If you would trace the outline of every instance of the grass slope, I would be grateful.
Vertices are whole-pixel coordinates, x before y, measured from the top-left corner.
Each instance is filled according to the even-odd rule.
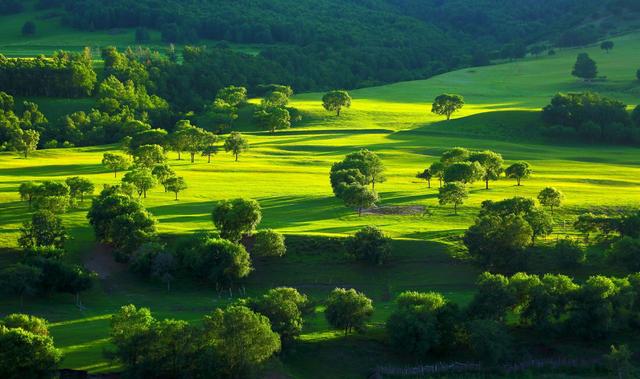
[[[525,60],[501,65],[463,70],[424,80],[353,91],[353,106],[338,118],[321,110],[318,93],[297,95],[291,104],[305,112],[305,120],[300,127],[273,135],[262,132],[248,132],[252,149],[235,163],[230,154],[220,153],[210,165],[200,156],[194,165],[170,153],[170,163],[190,186],[177,201],[156,187],[143,202],[160,221],[160,232],[181,234],[212,228],[209,213],[217,200],[245,196],[260,200],[264,213],[262,226],[288,234],[293,242],[297,235],[345,236],[365,225],[376,225],[398,239],[394,246],[395,259],[389,268],[371,269],[346,261],[342,256],[293,246],[281,261],[256,262],[256,269],[246,284],[247,295],[256,295],[275,285],[294,285],[318,299],[335,286],[354,286],[371,295],[377,306],[372,331],[366,336],[345,338],[329,330],[320,312],[310,319],[297,350],[282,357],[284,370],[297,377],[361,377],[367,369],[381,362],[395,362],[397,357],[388,356],[378,337],[393,296],[404,289],[438,290],[460,303],[468,300],[477,271],[466,264],[451,259],[451,240],[472,222],[482,200],[519,196],[535,196],[544,186],[555,186],[566,194],[566,203],[555,215],[558,233],[571,232],[569,225],[579,212],[596,209],[615,211],[637,208],[640,195],[640,165],[637,148],[609,146],[563,145],[545,143],[534,128],[540,121],[536,112],[557,91],[597,90],[635,105],[640,88],[633,80],[636,67],[628,66],[640,46],[640,34],[616,38],[616,48],[608,55],[596,48],[560,51],[556,56]],[[141,282],[125,271],[115,270],[84,298],[87,310],[78,310],[67,296],[28,301],[22,310],[44,316],[53,322],[51,331],[66,356],[63,366],[101,371],[114,369],[102,356],[102,350],[108,346],[108,316],[118,307],[129,302],[151,307],[158,315],[196,321],[215,306],[228,302],[227,295],[219,298],[213,289],[179,282],[169,294],[157,284]],[[0,153],[0,245],[8,251],[0,255],[3,263],[12,259],[20,226],[29,216],[25,204],[19,201],[16,189],[21,182],[29,180],[60,180],[73,175],[86,176],[100,186],[118,181],[100,165],[102,153],[115,150],[113,146],[38,151],[28,161],[10,153]],[[453,146],[495,150],[503,154],[507,161],[528,160],[535,173],[521,188],[504,179],[492,184],[487,192],[479,182],[471,186],[470,198],[456,217],[450,208],[437,205],[437,188],[428,189],[413,176],[438,158],[442,151]],[[380,154],[388,169],[388,181],[377,186],[384,205],[425,205],[433,214],[423,216],[358,216],[332,196],[328,180],[329,165],[362,146]],[[74,239],[69,242],[70,259],[82,263],[95,251],[91,230],[86,223],[87,203],[63,217]],[[427,113],[432,97],[443,92],[461,93],[468,104],[450,123]],[[600,65],[600,71],[609,81],[587,85],[569,76],[577,52],[588,51]],[[0,313],[20,311],[17,299],[1,299]],[[335,364],[336,351],[353,358],[348,365]],[[355,349],[367,352],[354,357]]]

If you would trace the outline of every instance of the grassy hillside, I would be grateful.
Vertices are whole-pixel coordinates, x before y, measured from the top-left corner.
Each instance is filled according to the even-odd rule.
[[[300,127],[273,135],[256,131],[247,133],[252,147],[236,164],[231,155],[222,152],[209,164],[200,156],[193,165],[171,153],[169,162],[190,186],[177,200],[156,187],[143,202],[160,221],[159,230],[166,234],[182,234],[212,227],[209,214],[216,200],[248,196],[261,202],[264,215],[261,227],[273,228],[288,235],[292,244],[288,255],[280,261],[258,262],[245,287],[250,296],[277,285],[293,285],[319,299],[335,286],[354,286],[370,295],[377,306],[372,330],[368,335],[344,338],[328,329],[320,310],[309,321],[297,350],[282,357],[287,373],[300,377],[358,377],[381,361],[397,362],[398,357],[388,356],[378,336],[394,295],[405,289],[436,290],[461,303],[468,300],[477,272],[472,266],[452,259],[452,238],[460,234],[473,220],[483,199],[497,200],[516,195],[534,196],[545,186],[555,186],[566,194],[566,203],[554,214],[557,234],[572,233],[570,225],[578,213],[588,210],[619,211],[637,209],[640,196],[640,165],[637,148],[611,146],[561,145],[542,140],[535,127],[540,121],[536,112],[557,91],[596,90],[636,105],[640,87],[634,80],[635,68],[628,67],[640,47],[640,34],[616,38],[616,47],[609,55],[595,48],[559,51],[558,55],[454,72],[427,80],[402,83],[353,91],[353,106],[338,118],[321,110],[319,93],[297,95],[291,105],[302,109],[306,117]],[[139,281],[94,246],[92,232],[85,219],[87,203],[63,216],[73,238],[68,245],[71,260],[88,263],[111,262],[99,286],[84,297],[85,310],[76,309],[70,297],[60,296],[39,300],[28,299],[22,311],[44,316],[53,322],[51,332],[66,356],[62,366],[100,371],[113,369],[101,354],[108,345],[108,316],[122,304],[131,303],[150,307],[161,317],[172,317],[195,321],[216,306],[229,302],[228,295],[219,298],[214,289],[178,282],[169,294],[158,284]],[[11,153],[0,153],[0,241],[2,261],[9,261],[22,223],[28,218],[27,205],[19,200],[16,190],[21,182],[31,180],[61,180],[68,176],[83,175],[99,185],[118,182],[100,163],[103,152],[116,150],[113,146],[36,151],[28,161]],[[518,188],[513,181],[502,179],[485,191],[481,183],[472,184],[470,198],[456,216],[450,208],[437,205],[437,182],[431,190],[413,176],[438,158],[442,151],[454,146],[500,151],[508,162],[525,159],[532,164],[534,176]],[[332,196],[327,174],[332,163],[362,146],[379,153],[388,169],[388,181],[377,186],[384,205],[424,205],[432,214],[416,216],[359,216]],[[377,225],[396,239],[392,266],[373,270],[346,261],[340,252],[316,251],[299,242],[300,235],[346,236],[365,225]],[[448,123],[428,113],[430,100],[442,91],[464,94],[467,106]],[[599,64],[601,74],[609,77],[606,82],[586,84],[569,76],[577,52],[588,51]],[[1,299],[0,314],[20,309],[18,299]],[[343,364],[334,362],[337,350],[350,359]],[[44,106],[56,107],[48,100],[36,99]]]

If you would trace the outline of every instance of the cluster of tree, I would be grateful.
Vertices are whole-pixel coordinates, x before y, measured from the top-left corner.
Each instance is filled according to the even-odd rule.
[[[366,149],[361,149],[360,151],[349,154],[341,162],[337,162],[332,165],[330,173],[330,182],[335,196],[343,200],[346,206],[357,208],[360,215],[363,209],[373,206],[378,200],[378,195],[375,189],[375,184],[383,182],[387,179],[384,175],[385,168],[380,158],[374,153]],[[371,184],[371,188],[367,187]]]
[[[156,225],[156,220],[144,207],[139,201],[133,198],[133,189],[125,184],[120,185],[106,186],[99,195],[92,200],[92,204],[87,216],[90,224],[94,229],[96,240],[102,243],[109,244],[115,249],[116,259],[123,261],[127,261],[133,253],[145,243],[153,241],[157,238]]]
[[[60,51],[55,53],[50,57],[39,56],[33,59],[9,58],[0,55],[0,88],[17,95],[26,96],[71,97],[83,97],[89,95],[93,92],[97,79],[93,66],[92,56],[90,49],[86,49],[81,53],[76,53]]]
[[[536,238],[549,235],[553,230],[553,219],[542,209],[537,207],[534,200],[521,197],[516,197],[495,202],[488,199],[482,203],[481,210],[475,222],[464,234],[464,243],[468,250],[470,255],[484,267],[491,267],[501,269],[513,269],[522,265],[523,254],[526,249],[535,243]]]
[[[60,260],[65,255],[64,245],[68,235],[59,215],[46,208],[42,208],[32,214],[31,219],[25,222],[21,228],[18,243],[23,249],[23,258],[22,262],[11,265],[0,271],[0,288],[7,293],[19,296],[22,302],[25,295],[48,295],[55,292],[74,294],[76,298],[76,304],[80,306],[79,294],[92,287],[94,274],[77,265],[64,263]],[[45,192],[50,193],[55,188],[69,190],[64,183],[46,182],[38,186],[38,192]],[[21,189],[28,183],[24,183]]]
[[[626,109],[626,105],[620,101],[608,98],[591,92],[564,94],[560,93],[553,97],[550,104],[545,107],[542,112],[543,119],[547,125],[544,132],[552,136],[570,140],[577,140],[595,143],[605,143],[636,144],[640,143],[640,106],[631,115]]]
[[[24,6],[22,2],[18,0],[0,0],[0,15],[8,15],[22,12],[24,10]]]
[[[263,98],[260,104],[256,109],[253,115],[254,119],[259,126],[273,133],[277,130],[290,128],[293,121],[299,121],[301,117],[295,108],[287,107],[290,98],[293,94],[293,89],[289,86],[273,84],[269,85],[259,86],[264,92]]]
[[[171,319],[159,320],[153,317],[148,308],[137,308],[133,305],[126,305],[111,317],[111,341],[115,348],[107,354],[123,364],[129,377],[140,378],[174,378],[178,377],[201,378],[217,377],[226,378],[246,377],[281,348],[280,339],[267,317],[253,311],[245,306],[233,305],[223,309],[217,309],[204,317],[200,325],[192,325],[185,321]]]
[[[485,364],[492,365],[514,358],[517,353],[514,333],[515,329],[538,333],[546,339],[559,338],[569,336],[589,340],[610,337],[614,332],[636,330],[640,308],[638,302],[640,291],[640,274],[634,274],[625,278],[591,277],[581,284],[577,284],[568,276],[548,274],[542,276],[518,273],[510,277],[484,272],[477,281],[477,291],[468,307],[462,309],[438,293],[403,292],[396,300],[396,308],[388,319],[386,325],[391,345],[397,352],[415,359],[422,360],[433,354],[459,354],[467,350]]]
[[[440,186],[438,197],[440,205],[453,204],[455,213],[457,214],[457,207],[462,204],[468,196],[466,185],[479,180],[485,182],[485,189],[489,189],[489,182],[498,180],[504,172],[507,177],[516,179],[517,185],[521,186],[521,180],[530,176],[532,172],[528,162],[517,162],[504,169],[504,160],[500,154],[489,150],[481,151],[472,151],[465,148],[457,147],[443,152],[439,161],[432,163],[430,167],[418,173],[416,177],[427,181],[428,188],[431,188],[431,179],[438,178]]]
[[[76,176],[67,178],[64,182],[51,181],[35,182],[24,182],[19,186],[18,191],[20,198],[28,203],[29,209],[34,209],[37,211],[44,211],[56,214],[65,213],[69,207],[75,207],[79,200],[83,204],[85,196],[93,194],[95,187],[91,181],[85,178]]]
[[[200,118],[202,124],[207,125],[217,133],[223,132],[231,128],[233,123],[238,117],[238,109],[247,105],[247,90],[245,87],[235,86],[231,85],[220,89],[217,94],[213,102],[209,106],[205,107],[203,114]]]
[[[281,80],[263,80],[262,83],[277,82],[292,84],[297,90],[336,88],[350,88],[380,83],[422,78],[477,62],[480,55],[488,56],[480,60],[483,64],[491,58],[522,58],[526,52],[526,46],[544,40],[555,40],[563,46],[580,45],[591,42],[609,30],[603,29],[578,28],[593,14],[600,12],[610,14],[613,9],[621,9],[621,5],[606,7],[596,1],[562,0],[560,4],[550,0],[540,1],[534,9],[526,2],[496,5],[488,0],[468,4],[461,0],[444,2],[436,0],[422,1],[402,1],[388,0],[371,3],[340,3],[333,0],[313,1],[283,1],[273,5],[265,1],[218,4],[209,2],[189,3],[178,1],[140,0],[113,0],[107,8],[97,0],[64,1],[68,13],[63,20],[68,24],[86,30],[139,27],[136,39],[143,42],[146,28],[160,30],[164,41],[172,43],[186,43],[204,39],[223,40],[238,43],[259,43],[269,45],[256,57],[238,53],[234,59],[252,66],[251,62],[263,62],[264,72],[254,71],[262,77],[272,75]],[[221,78],[230,74],[249,82],[253,75],[239,76],[234,68],[212,59],[207,65],[219,68],[209,70],[208,78]],[[228,80],[214,89],[210,96],[196,96],[202,99],[211,99],[218,88],[235,83],[252,86],[238,80]],[[198,75],[190,75],[184,88],[195,87]],[[175,94],[200,93],[201,88]],[[291,22],[298,18],[305,22]]]
[[[40,143],[42,134],[47,133],[48,120],[39,110],[37,104],[26,101],[22,104],[23,111],[21,116],[16,114],[14,97],[4,92],[0,92],[0,150],[7,150],[11,149],[23,154],[26,159],[29,154],[37,149]]]
[[[23,314],[10,314],[0,320],[0,367],[0,377],[8,379],[31,378],[53,378],[63,355],[54,345],[53,339],[49,334],[47,322],[43,319],[34,316]]]

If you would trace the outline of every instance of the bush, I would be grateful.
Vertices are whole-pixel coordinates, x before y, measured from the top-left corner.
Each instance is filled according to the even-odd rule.
[[[342,288],[336,288],[330,294],[327,299],[326,304],[325,316],[330,325],[337,329],[342,329],[345,335],[353,331],[363,331],[367,321],[371,318],[374,309],[372,301],[362,293],[358,292],[354,289],[347,290]]]
[[[280,257],[285,255],[286,252],[285,237],[281,234],[270,229],[266,229],[256,233],[254,245],[252,251],[257,256],[276,256]]]
[[[484,320],[480,319],[470,322],[468,327],[469,341],[470,348],[478,359],[480,359],[484,364],[494,365],[505,361],[511,355],[511,339],[507,332],[505,325],[493,320]]]
[[[367,262],[372,264],[381,265],[386,261],[387,261],[391,254],[391,241],[379,228],[368,226],[359,231],[347,242],[346,246],[347,252],[357,260]]]

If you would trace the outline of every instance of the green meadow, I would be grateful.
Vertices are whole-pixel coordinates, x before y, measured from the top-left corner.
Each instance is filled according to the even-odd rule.
[[[177,200],[157,186],[142,202],[157,217],[162,235],[180,235],[214,228],[209,215],[217,200],[240,197],[258,199],[264,211],[260,228],[272,228],[288,236],[289,253],[280,260],[257,261],[245,285],[246,295],[257,295],[276,285],[295,286],[318,301],[335,287],[355,287],[373,298],[376,309],[371,330],[366,335],[346,337],[330,330],[323,317],[321,306],[309,320],[295,350],[280,357],[285,371],[297,377],[331,378],[334,372],[345,373],[343,377],[359,377],[381,362],[404,362],[387,354],[380,337],[395,294],[407,289],[439,291],[460,304],[469,301],[478,269],[456,257],[458,236],[472,223],[482,201],[516,196],[535,197],[543,187],[552,186],[564,191],[566,202],[554,215],[557,235],[574,234],[571,225],[579,213],[586,211],[614,212],[638,209],[640,197],[640,155],[635,147],[565,144],[543,138],[539,131],[539,111],[556,92],[593,90],[635,106],[640,98],[640,85],[629,62],[637,62],[640,34],[630,34],[614,39],[617,47],[608,55],[597,47],[560,50],[554,55],[456,71],[428,79],[351,91],[352,107],[337,117],[322,110],[319,93],[297,94],[290,105],[303,111],[304,120],[292,129],[272,134],[243,127],[252,147],[234,163],[232,155],[220,151],[209,164],[203,156],[192,163],[169,153],[169,163],[190,187]],[[238,292],[219,294],[213,289],[186,282],[177,283],[168,294],[161,284],[143,282],[109,259],[104,250],[96,246],[86,216],[90,200],[63,216],[73,238],[68,244],[69,259],[91,265],[109,262],[99,285],[83,296],[84,309],[77,309],[71,296],[58,295],[45,299],[27,299],[21,311],[46,317],[52,324],[50,330],[65,355],[63,367],[88,369],[95,372],[118,369],[102,356],[108,346],[108,318],[119,306],[130,303],[150,307],[158,317],[171,317],[197,322],[207,312],[238,297]],[[0,263],[15,259],[19,228],[29,216],[26,204],[20,200],[16,189],[23,181],[62,180],[70,176],[85,176],[100,186],[120,181],[100,164],[103,153],[118,150],[116,146],[40,150],[27,160],[7,151],[0,154]],[[436,179],[431,189],[414,175],[436,160],[444,150],[456,146],[500,152],[508,163],[526,159],[535,171],[519,188],[513,180],[502,178],[485,191],[483,182],[471,185],[468,199],[455,216],[451,207],[438,205]],[[367,148],[379,154],[387,168],[387,181],[376,186],[383,206],[418,205],[426,207],[425,215],[358,215],[333,196],[328,177],[331,164],[359,148]],[[314,246],[312,238],[342,238],[367,225],[376,225],[395,239],[391,266],[372,269],[347,260],[340,251]],[[83,34],[57,27],[56,33],[33,41],[0,33],[0,54],[23,55],[88,44],[130,44],[132,31],[116,35],[104,33]],[[448,122],[430,113],[430,101],[442,92],[463,94],[467,105]],[[607,79],[587,84],[569,75],[577,53],[587,51],[598,63],[600,74]],[[71,100],[35,99],[45,112],[58,115],[91,107],[91,99]],[[20,310],[19,299],[0,299],[0,314]],[[10,18],[17,30],[24,21],[21,15]],[[49,21],[45,18],[37,24],[44,36]],[[344,363],[335,362],[336,350],[345,356]],[[51,41],[65,40],[69,45],[53,45]]]

